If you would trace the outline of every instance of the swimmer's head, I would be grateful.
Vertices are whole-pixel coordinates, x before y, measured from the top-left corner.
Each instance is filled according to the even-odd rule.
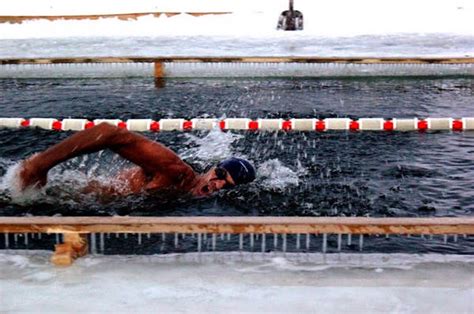
[[[193,191],[194,196],[207,196],[221,189],[230,188],[240,184],[251,183],[255,178],[255,169],[251,163],[244,159],[232,157],[221,162],[200,177]]]
[[[222,161],[216,166],[215,171],[219,171],[219,169],[223,169],[225,171],[229,174],[233,181],[234,185],[243,184],[252,182],[255,178],[255,170],[252,164],[246,160],[239,158],[232,157],[223,161]]]

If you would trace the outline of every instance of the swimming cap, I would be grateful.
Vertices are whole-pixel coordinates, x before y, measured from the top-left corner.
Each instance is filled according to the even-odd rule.
[[[252,182],[255,178],[255,170],[253,166],[246,160],[239,158],[232,157],[221,162],[216,166],[223,168],[228,171],[228,172],[234,181],[236,185],[246,183]]]

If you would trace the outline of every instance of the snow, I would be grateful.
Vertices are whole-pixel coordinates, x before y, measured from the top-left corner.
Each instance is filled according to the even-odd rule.
[[[310,312],[315,313],[368,312],[415,313],[472,313],[474,309],[474,259],[468,256],[416,255],[395,254],[390,256],[374,254],[364,255],[353,254],[333,255],[288,254],[284,255],[240,253],[194,253],[148,256],[91,256],[79,259],[73,266],[66,268],[55,268],[47,262],[51,252],[44,251],[24,252],[0,253],[0,273],[2,300],[0,304],[0,312],[41,312],[53,310],[57,312],[100,312],[123,311],[141,313],[153,311],[194,313],[249,312],[290,312],[295,313]]]
[[[213,15],[197,17],[184,14],[170,17],[162,16],[155,18],[151,16],[142,17],[135,21],[121,21],[117,19],[105,19],[94,21],[36,21],[19,24],[3,24],[0,29],[3,38],[94,36],[193,36],[197,35],[214,36],[251,37],[284,36],[285,32],[276,32],[276,22],[280,13],[287,8],[287,0],[241,1],[223,1],[219,6],[217,1],[149,1],[127,2],[101,1],[97,4],[90,1],[83,1],[80,6],[72,6],[69,2],[59,1],[34,1],[30,0],[16,1],[8,0],[8,4],[2,11],[2,15],[55,15],[156,12],[234,12],[229,15]],[[294,33],[290,36],[330,36],[383,35],[391,34],[414,33],[427,34],[440,33],[462,35],[473,35],[474,23],[474,6],[472,2],[465,0],[452,1],[404,0],[389,3],[371,0],[351,1],[342,0],[326,2],[302,0],[296,2],[295,7],[304,13],[305,29],[301,32]]]
[[[118,1],[105,0],[97,2],[87,1],[72,3],[58,0],[25,0],[19,1],[7,0],[3,2],[1,15],[53,15],[119,13],[164,11],[181,12],[232,11],[231,15],[212,15],[197,17],[184,14],[170,17],[162,16],[155,18],[150,15],[127,21],[115,19],[54,21],[38,20],[18,24],[0,23],[0,57],[103,56],[129,55],[140,56],[174,55],[292,55],[347,56],[353,55],[398,56],[474,56],[474,2],[467,0],[443,1],[415,0],[385,1],[367,0],[353,1],[347,0],[327,1],[295,0],[295,8],[303,12],[305,20],[305,30],[298,32],[285,32],[275,30],[279,14],[287,8],[287,0],[263,0],[257,1],[241,0],[213,1],[209,0],[185,1],[158,0],[154,1]],[[19,42],[20,38],[29,40]]]

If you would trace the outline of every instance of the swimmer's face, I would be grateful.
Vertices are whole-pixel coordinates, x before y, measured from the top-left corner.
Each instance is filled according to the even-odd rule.
[[[228,172],[224,168],[214,167],[200,177],[198,182],[192,192],[193,195],[198,196],[207,196],[212,194],[224,188],[229,188],[235,186],[235,184],[232,178]]]

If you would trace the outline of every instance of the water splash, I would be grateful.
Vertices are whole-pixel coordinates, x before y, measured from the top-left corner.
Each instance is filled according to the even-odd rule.
[[[290,186],[298,186],[299,184],[298,172],[294,171],[287,167],[282,164],[280,160],[276,159],[272,159],[265,162],[260,165],[258,169],[258,177],[262,178],[261,184],[263,187],[274,190],[282,190]]]
[[[30,203],[37,200],[41,198],[44,193],[42,189],[33,188],[29,188],[22,190],[20,186],[19,172],[21,168],[21,162],[16,162],[3,159],[0,162],[2,168],[6,167],[6,171],[4,176],[0,178],[0,194],[2,199],[4,198],[9,199],[12,203],[21,204],[25,204]]]
[[[19,173],[21,166],[21,161],[14,161],[6,159],[0,159],[0,167],[5,173],[0,179],[0,201],[6,201],[6,203],[21,205],[26,205],[38,203],[53,204],[72,205],[86,202],[97,202],[96,195],[82,193],[87,186],[92,182],[101,186],[107,186],[112,185],[117,191],[124,187],[124,183],[113,179],[110,174],[110,168],[115,169],[121,166],[124,162],[113,162],[107,173],[98,160],[86,156],[75,158],[51,169],[48,173],[48,180],[46,186],[39,188],[36,187],[23,190],[20,187]]]
[[[190,145],[196,145],[196,146],[180,153],[180,157],[184,159],[191,159],[198,162],[202,165],[211,162],[227,158],[233,155],[232,148],[233,143],[245,137],[239,134],[228,132],[223,132],[218,129],[213,129],[202,138],[193,134],[185,134],[188,140],[185,144]]]

